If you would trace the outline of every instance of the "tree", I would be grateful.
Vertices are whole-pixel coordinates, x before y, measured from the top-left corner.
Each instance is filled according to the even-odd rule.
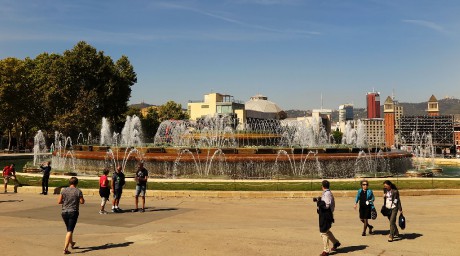
[[[24,61],[19,59],[10,57],[0,61],[0,120],[1,126],[8,131],[8,149],[12,148],[12,134],[15,133],[16,143],[16,149],[19,149],[21,140],[20,135],[25,131],[22,129],[30,125],[33,118],[32,104],[32,97],[35,95],[34,88],[30,83],[29,76],[29,70],[27,69]]]
[[[341,133],[338,129],[334,131],[333,130],[332,135],[334,139],[334,144],[341,144],[342,138],[343,137],[343,133],[342,132]]]
[[[146,139],[153,142],[155,136],[157,131],[160,124],[159,115],[157,109],[158,108],[152,107],[150,108],[149,108],[146,116],[141,119],[144,132],[144,135]]]
[[[102,117],[107,117],[111,123],[122,123],[131,93],[131,88],[137,81],[136,74],[127,57],[123,56],[115,62],[108,56],[83,41],[78,43],[70,50],[66,50],[62,55],[43,53],[32,59],[28,58],[21,60],[14,58],[7,58],[0,61],[0,134],[6,132],[9,136],[9,148],[11,147],[12,133],[16,134],[16,141],[25,144],[26,139],[30,139],[32,133],[40,129],[49,134],[54,134],[54,131],[58,131],[66,136],[77,137],[80,132],[95,134],[99,133]],[[20,141],[19,134],[23,135]]]
[[[160,122],[171,119],[178,120],[188,119],[188,114],[182,109],[182,105],[177,103],[173,101],[168,101],[168,102],[158,108],[158,117]]]
[[[97,52],[95,48],[84,42],[80,42],[71,50],[65,51],[62,58],[62,62],[63,70],[60,71],[61,76],[57,80],[61,82],[56,88],[55,94],[62,100],[58,102],[53,102],[53,109],[55,113],[53,125],[54,128],[70,136],[75,136],[82,132],[96,134],[100,129],[100,125],[102,117],[106,117],[112,122],[116,123],[121,121],[122,115],[127,109],[127,104],[131,94],[131,87],[137,80],[134,69],[126,56],[122,56],[115,64],[110,57],[104,55],[102,51]]]

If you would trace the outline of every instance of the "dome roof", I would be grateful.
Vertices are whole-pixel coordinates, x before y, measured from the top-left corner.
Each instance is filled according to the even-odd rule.
[[[272,119],[278,119],[278,113],[282,111],[282,110],[277,104],[270,101],[264,96],[259,94],[259,95],[252,96],[250,100],[245,103],[245,108],[247,113],[247,117],[253,118]]]

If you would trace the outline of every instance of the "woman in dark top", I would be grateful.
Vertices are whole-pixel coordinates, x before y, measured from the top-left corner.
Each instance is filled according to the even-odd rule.
[[[399,192],[397,188],[391,181],[387,180],[383,182],[384,188],[384,204],[387,209],[391,209],[391,213],[388,217],[390,224],[390,234],[388,240],[388,242],[392,242],[394,238],[395,237],[399,236],[399,232],[396,224],[397,214],[397,213],[399,209],[401,215],[403,213],[402,208],[402,204],[401,204]]]
[[[374,203],[375,198],[373,194],[372,190],[368,189],[369,185],[368,181],[366,180],[362,180],[360,184],[361,184],[361,188],[359,189],[355,199],[355,204],[354,206],[355,210],[359,202],[359,216],[362,223],[363,221],[363,229],[362,236],[366,236],[366,229],[369,228],[369,234],[373,234],[373,226],[368,223],[369,219],[371,219],[371,212],[374,207]]]
[[[79,205],[85,203],[83,196],[82,191],[76,187],[78,183],[78,179],[75,177],[71,177],[69,181],[69,187],[62,189],[58,200],[58,204],[62,204],[62,211],[61,215],[66,225],[67,230],[64,249],[64,254],[71,254],[68,250],[69,244],[73,250],[75,243],[73,240],[73,232],[78,220],[79,212]]]

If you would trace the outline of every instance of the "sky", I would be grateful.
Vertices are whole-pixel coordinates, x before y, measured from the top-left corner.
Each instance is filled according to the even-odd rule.
[[[366,92],[380,92],[382,104],[389,95],[402,102],[425,102],[433,94],[439,99],[446,97],[460,98],[460,0],[230,0],[129,0],[0,0],[0,57],[33,58],[42,53],[62,53],[73,48],[79,41],[85,41],[115,61],[123,55],[127,56],[134,67],[138,80],[132,88],[130,104],[143,102],[159,106],[172,99],[186,108],[188,101],[203,100],[203,95],[213,92],[232,95],[234,99],[245,102],[257,94],[262,94],[285,110],[294,109],[305,110],[319,108],[337,109],[340,104],[353,103],[355,107],[366,107]]]

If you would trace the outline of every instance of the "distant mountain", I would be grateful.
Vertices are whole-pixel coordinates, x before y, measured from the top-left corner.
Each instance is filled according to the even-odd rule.
[[[129,107],[141,109],[152,106],[155,106],[150,104],[148,104],[143,102],[141,103],[133,104],[129,105]]]

